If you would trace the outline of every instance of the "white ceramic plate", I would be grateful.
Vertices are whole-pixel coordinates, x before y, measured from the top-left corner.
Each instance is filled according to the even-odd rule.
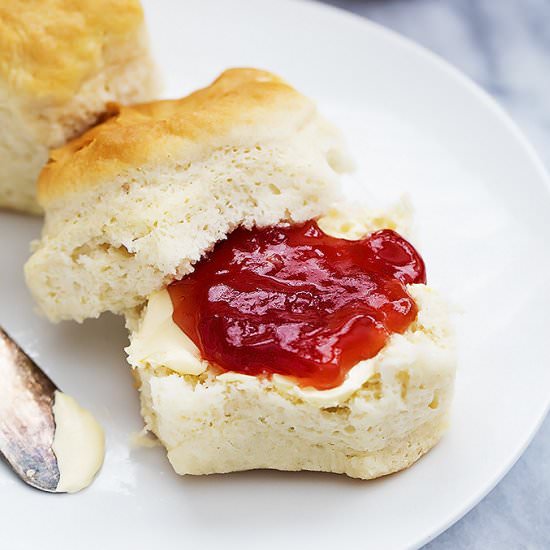
[[[159,449],[131,449],[130,435],[141,428],[137,396],[122,352],[127,339],[121,321],[109,316],[82,326],[68,323],[52,326],[35,315],[21,276],[29,241],[39,234],[40,220],[0,212],[0,322],[29,350],[60,386],[91,408],[106,428],[108,449],[103,471],[90,489],[76,496],[42,494],[24,486],[5,468],[0,468],[0,545],[4,548],[174,548],[282,548],[289,547],[399,549],[421,545],[456,520],[484,496],[516,460],[535,431],[548,406],[550,380],[548,327],[550,264],[550,200],[547,177],[535,155],[511,122],[483,92],[435,57],[386,30],[340,12],[313,4],[276,0],[198,0],[182,2],[151,1],[146,4],[154,50],[165,75],[168,96],[181,95],[212,80],[220,70],[230,66],[258,66],[278,72],[310,96],[343,128],[358,161],[358,173],[346,183],[351,193],[388,200],[409,192],[417,211],[417,243],[426,260],[431,283],[446,292],[459,307],[460,363],[452,428],[440,445],[408,471],[372,482],[353,481],[342,476],[308,473],[255,472],[199,478],[177,478]]]

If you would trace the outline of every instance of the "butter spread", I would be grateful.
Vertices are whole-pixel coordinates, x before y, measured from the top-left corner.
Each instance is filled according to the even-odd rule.
[[[53,409],[56,428],[52,449],[56,455],[60,476],[56,492],[65,492],[72,493],[82,490],[90,484],[103,463],[105,448],[103,430],[91,413],[80,406],[75,399],[59,391],[56,391]]]
[[[199,375],[207,369],[208,363],[201,360],[198,348],[172,320],[173,309],[170,297],[167,290],[163,289],[150,296],[138,330],[131,337],[131,344],[126,350],[128,354],[128,360],[131,365],[143,367],[148,365],[153,368],[164,367],[180,374]]]

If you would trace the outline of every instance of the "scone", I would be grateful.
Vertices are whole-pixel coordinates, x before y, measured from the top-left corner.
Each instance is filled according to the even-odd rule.
[[[199,316],[196,300],[187,298],[181,301],[166,289],[153,294],[142,312],[129,312],[127,322],[131,332],[128,358],[139,384],[143,416],[148,430],[155,434],[166,448],[170,462],[178,474],[209,474],[261,468],[334,472],[364,479],[379,477],[408,467],[437,443],[447,427],[455,374],[454,344],[446,306],[434,291],[424,284],[409,284],[406,291],[416,304],[417,312],[405,331],[391,333],[380,350],[368,359],[355,359],[342,378],[309,370],[306,378],[294,376],[301,370],[281,365],[281,358],[290,347],[289,340],[301,352],[299,339],[315,338],[313,330],[293,337],[288,335],[289,327],[294,328],[300,315],[277,328],[286,332],[276,345],[267,341],[266,333],[247,315],[212,333],[206,325],[200,336],[211,357],[207,360],[192,338],[175,323],[174,303],[193,317]],[[399,229],[404,226],[400,218],[358,211],[351,213],[347,206],[345,211],[333,211],[317,221],[326,234],[358,240],[378,230]],[[274,307],[280,296],[270,302],[261,283],[256,279],[257,287],[236,298],[219,281],[209,287],[208,293],[222,296],[224,312],[228,301],[241,300],[241,310],[250,313],[250,300],[257,300],[256,311]],[[217,339],[231,339],[233,351],[247,339],[254,342],[245,347],[246,356],[218,353]],[[261,270],[281,284],[280,271],[272,267],[272,253],[261,264]],[[224,368],[212,361],[212,356],[222,363],[232,356],[243,362]],[[310,300],[302,286],[289,299]],[[368,333],[354,335],[366,339],[376,337]],[[335,314],[322,320],[329,324],[335,320]],[[353,344],[349,339],[344,345],[344,353]]]
[[[149,53],[143,13],[138,0],[11,0],[0,4],[0,124],[0,206],[35,213],[41,212],[35,198],[36,178],[48,158],[48,148],[58,147],[90,127],[106,109],[109,102],[133,102],[153,99],[158,82]]]
[[[141,304],[170,280],[183,277],[209,248],[239,225],[247,227],[272,225],[284,220],[298,222],[321,215],[338,194],[338,175],[349,167],[339,132],[319,115],[315,104],[271,73],[250,69],[232,69],[222,74],[213,84],[182,99],[117,108],[110,118],[60,149],[54,150],[38,181],[38,199],[46,214],[42,237],[25,268],[28,285],[42,310],[51,320],[95,318],[105,311],[121,313]]]
[[[447,424],[455,371],[455,357],[446,306],[427,285],[423,260],[407,238],[406,208],[380,214],[343,204],[335,209],[340,174],[350,167],[339,133],[319,115],[313,103],[275,76],[258,70],[228,70],[210,86],[182,99],[121,108],[111,118],[54,153],[39,179],[39,199],[46,213],[42,238],[26,267],[27,282],[43,311],[53,320],[94,318],[106,310],[125,314],[130,334],[129,361],[138,382],[146,427],[166,446],[172,466],[179,474],[204,474],[260,468],[337,472],[368,480],[409,466],[439,440]]]

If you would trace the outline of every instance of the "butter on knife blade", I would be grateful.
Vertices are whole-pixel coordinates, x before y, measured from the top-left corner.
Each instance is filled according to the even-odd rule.
[[[88,486],[103,463],[104,453],[104,437],[103,430],[91,414],[80,406],[73,398],[61,392],[49,378],[0,327],[0,452],[20,478],[31,486],[49,492],[76,492]]]

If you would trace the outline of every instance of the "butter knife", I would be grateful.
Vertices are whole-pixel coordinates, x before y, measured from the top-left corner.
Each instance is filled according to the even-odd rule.
[[[14,471],[25,483],[40,490],[55,493],[79,491],[90,483],[102,464],[104,455],[104,438],[103,431],[91,413],[80,407],[74,399],[60,391],[50,379],[22,349],[0,327],[0,452]]]

